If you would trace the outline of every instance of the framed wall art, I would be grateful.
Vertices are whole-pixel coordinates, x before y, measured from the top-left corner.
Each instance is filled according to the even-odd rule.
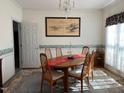
[[[67,17],[69,18],[61,17],[46,17],[45,20],[46,32],[46,36],[49,37],[79,37],[80,35],[80,17]]]

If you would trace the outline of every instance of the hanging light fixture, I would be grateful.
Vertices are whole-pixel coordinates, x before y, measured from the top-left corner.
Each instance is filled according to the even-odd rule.
[[[66,15],[67,18],[68,14],[72,9],[73,7],[74,9],[75,4],[74,0],[60,0],[59,5],[59,9],[64,10],[64,11]]]

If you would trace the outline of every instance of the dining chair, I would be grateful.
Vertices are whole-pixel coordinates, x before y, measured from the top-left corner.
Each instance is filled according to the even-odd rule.
[[[86,55],[89,51],[89,47],[88,46],[84,46],[82,50],[82,53],[80,54]]]
[[[56,57],[58,57],[62,56],[62,52],[61,48],[56,48]]]
[[[50,85],[50,93],[56,93],[54,92],[53,92],[53,88],[57,81],[57,80],[61,79],[65,79],[63,78],[64,76],[64,74],[56,71],[54,69],[54,71],[49,68],[48,66],[48,62],[46,54],[42,53],[40,55],[40,60],[42,69],[42,73],[41,86],[41,93],[42,93],[43,83],[44,80],[48,82]]]
[[[48,59],[51,59],[52,57],[51,49],[49,48],[45,48],[45,53]]]
[[[88,64],[89,60],[90,60],[90,56],[88,52],[86,55],[86,57],[83,64],[82,65],[82,69],[78,69],[70,71],[69,73],[69,77],[72,77],[76,79],[81,81],[81,93],[83,93],[83,80],[86,79],[87,79],[88,87],[89,85],[89,74],[90,64]]]
[[[86,57],[87,53],[89,53],[89,47],[88,46],[84,46],[82,49],[81,55],[82,53],[83,57]],[[77,67],[73,67],[72,70],[75,69],[81,69],[83,67],[81,66],[75,66]]]
[[[93,50],[91,55],[89,63],[90,65],[89,74],[92,78],[93,81],[93,74],[94,68],[94,64],[96,56],[96,51]]]

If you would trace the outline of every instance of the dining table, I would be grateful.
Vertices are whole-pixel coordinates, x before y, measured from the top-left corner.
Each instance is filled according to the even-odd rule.
[[[61,69],[64,73],[64,83],[63,81],[64,85],[64,93],[68,93],[68,86],[69,88],[68,84],[68,80],[69,68],[74,68],[72,67],[78,66],[83,64],[85,59],[85,55],[79,54],[76,54],[72,55],[71,56],[69,55],[58,57],[53,58],[48,60],[48,65],[51,69],[56,68],[57,69]]]

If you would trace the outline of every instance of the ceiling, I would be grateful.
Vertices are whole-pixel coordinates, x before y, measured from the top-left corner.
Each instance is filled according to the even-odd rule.
[[[59,4],[59,0],[17,0],[17,1],[23,8],[28,9],[36,9],[49,10],[53,10],[58,9]],[[100,9],[104,8],[104,7],[109,5],[115,2],[116,1],[118,0],[73,0],[75,1],[75,5],[74,9]]]

